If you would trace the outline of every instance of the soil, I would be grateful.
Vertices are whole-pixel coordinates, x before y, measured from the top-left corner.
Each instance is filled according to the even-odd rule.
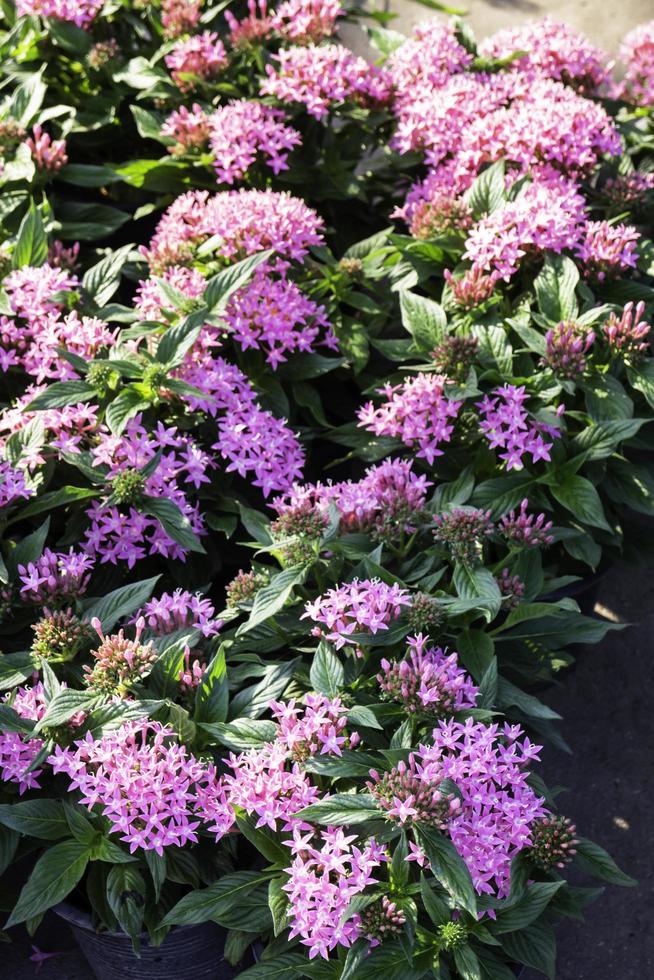
[[[557,929],[559,951],[556,980],[640,980],[654,976],[654,925],[650,911],[654,903],[654,851],[651,846],[651,804],[654,799],[654,733],[649,702],[653,652],[651,638],[654,627],[654,581],[645,570],[615,567],[603,582],[596,610],[621,622],[638,624],[610,634],[602,645],[581,651],[575,670],[567,674],[565,682],[545,695],[546,702],[563,716],[562,733],[575,750],[572,756],[547,747],[543,752],[543,774],[548,784],[570,787],[560,798],[560,808],[575,821],[579,832],[605,846],[624,871],[640,881],[636,888],[607,887],[597,903],[588,910],[586,923],[566,920]],[[39,966],[30,960],[32,941],[19,930],[12,930],[13,945],[4,947],[0,974],[4,980],[94,980],[65,923],[47,915],[33,942],[42,951],[59,953]],[[528,970],[521,980],[537,980],[542,975]]]

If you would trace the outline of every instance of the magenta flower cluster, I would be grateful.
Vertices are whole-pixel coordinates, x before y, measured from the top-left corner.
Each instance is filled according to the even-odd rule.
[[[446,717],[458,711],[475,706],[478,690],[470,678],[459,665],[457,652],[448,653],[441,648],[428,645],[429,638],[420,634],[407,638],[407,656],[400,661],[381,660],[381,671],[376,678],[384,696],[401,704],[410,713],[420,712],[430,715]]]
[[[0,732],[0,773],[3,781],[18,784],[20,796],[27,790],[40,788],[39,777],[43,771],[40,767],[29,770],[39,755],[44,744],[41,738],[34,738],[15,732]],[[6,695],[3,699],[3,703],[8,703],[20,718],[36,722],[45,714],[46,708],[45,690],[39,681],[31,687],[20,687],[12,696]]]
[[[137,614],[136,619],[143,618],[148,629],[158,636],[164,636],[179,630],[190,628],[197,629],[205,638],[218,634],[223,622],[216,618],[214,606],[209,599],[177,587],[172,593],[164,592],[160,597],[149,600]]]
[[[93,557],[82,552],[75,551],[71,548],[68,552],[55,552],[46,547],[39,558],[25,565],[19,564],[17,570],[20,583],[20,596],[23,601],[39,605],[58,605],[65,604],[84,595],[87,589],[94,563]]]
[[[34,491],[27,485],[24,471],[11,465],[7,460],[0,460],[0,508],[8,507],[12,504],[22,499],[28,499]]]
[[[81,28],[87,28],[96,17],[104,5],[104,0],[16,0],[16,16],[29,15],[39,15],[43,17],[71,23]]]

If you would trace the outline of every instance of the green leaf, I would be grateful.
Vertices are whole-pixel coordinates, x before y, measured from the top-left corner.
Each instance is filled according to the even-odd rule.
[[[52,699],[49,703],[45,713],[39,720],[35,728],[35,732],[40,732],[48,728],[57,727],[64,724],[80,711],[87,711],[97,700],[97,695],[86,690],[82,691],[70,688],[62,688]]]
[[[158,903],[160,899],[162,889],[167,877],[167,863],[165,854],[160,856],[154,850],[144,850],[143,856],[150,872],[154,888],[155,901]]]
[[[464,945],[454,949],[453,954],[454,959],[458,972],[463,980],[481,980],[482,975],[479,961],[473,949],[468,945]]]
[[[161,131],[166,117],[162,114],[151,111],[137,105],[131,105],[130,110],[134,118],[139,135],[146,139],[152,139],[164,145],[169,145],[175,141],[162,135]]]
[[[466,196],[474,217],[478,219],[482,216],[493,212],[503,205],[506,199],[505,170],[504,160],[501,159],[485,169],[475,180]]]
[[[238,718],[228,723],[217,723],[211,724],[199,723],[199,728],[205,732],[217,742],[236,752],[245,751],[252,748],[260,748],[267,742],[274,741],[277,731],[277,727],[273,721],[244,718]]]
[[[149,403],[134,387],[126,387],[116,396],[112,400],[106,408],[105,417],[106,422],[112,434],[118,436],[122,434],[129,420],[148,407]]]
[[[47,261],[48,253],[48,242],[40,212],[35,206],[34,201],[30,201],[30,206],[21,223],[12,257],[12,268],[19,268],[25,266],[41,266]]]
[[[295,586],[301,583],[306,576],[306,568],[302,566],[294,566],[283,570],[273,577],[268,584],[260,589],[256,594],[249,618],[238,630],[236,635],[241,636],[252,630],[261,623],[274,616],[283,608],[291,595]]]
[[[0,657],[0,690],[6,690],[14,687],[22,683],[34,673],[34,661],[31,655],[27,653],[17,653],[15,654],[5,654]]]
[[[334,794],[300,811],[297,815],[308,821],[337,826],[353,825],[373,819],[380,819],[382,815],[375,803],[374,798],[368,794]]]
[[[382,770],[386,767],[386,762],[383,757],[367,752],[343,749],[341,756],[337,756],[328,754],[311,756],[307,760],[304,766],[307,771],[322,775],[334,777],[359,777],[368,778],[371,767]]]
[[[104,166],[80,164],[68,164],[57,174],[58,180],[80,187],[101,187],[115,183],[120,182],[120,178],[110,167]]]
[[[556,322],[572,319],[577,315],[578,309],[575,293],[576,287],[579,281],[579,273],[574,262],[568,257],[548,253],[541,272],[534,282],[534,286],[540,311],[549,321]]]
[[[0,824],[22,834],[45,840],[55,840],[69,836],[70,832],[63,804],[59,801],[52,799],[43,798],[0,805]]]
[[[576,847],[576,862],[584,871],[612,884],[627,886],[635,886],[638,882],[621,871],[609,854],[599,845],[585,838],[579,838]]]
[[[61,238],[82,241],[95,241],[109,237],[131,219],[131,215],[114,207],[99,204],[72,202],[65,202],[60,205],[57,214],[61,221],[61,226],[58,233]]]
[[[192,529],[189,519],[185,516],[177,505],[167,497],[153,497],[145,496],[141,504],[141,510],[145,513],[156,518],[168,536],[181,546],[184,550],[202,554],[206,553],[199,538]]]
[[[560,720],[561,716],[545,705],[533,696],[526,693],[501,676],[498,681],[498,705],[502,707],[513,705],[517,707],[525,714],[531,717],[546,721],[553,721]]]
[[[479,684],[479,694],[477,706],[482,708],[493,709],[497,703],[498,680],[498,669],[496,656],[494,657],[486,669]]]
[[[229,691],[225,658],[225,648],[223,644],[212,659],[204,673],[196,692],[194,719],[196,722],[213,723],[221,723],[226,721],[228,712],[229,700]]]
[[[450,921],[451,917],[451,910],[450,905],[445,896],[445,892],[441,893],[438,885],[436,889],[430,887],[429,881],[421,871],[420,879],[421,895],[423,905],[433,924],[437,926]]]
[[[307,953],[298,951],[284,953],[275,957],[267,958],[238,974],[240,980],[299,980],[303,975],[307,960]]]
[[[479,682],[494,658],[494,643],[492,638],[482,630],[470,629],[460,634],[455,645],[461,662],[470,673],[475,681]]]
[[[265,883],[267,888],[268,876],[256,871],[240,871],[227,875],[208,887],[194,891],[183,897],[168,913],[162,921],[162,925],[195,925],[209,921],[218,921],[231,914],[238,916],[239,910],[244,909],[242,926],[235,926],[249,932],[246,922],[247,916],[245,907],[252,892],[259,884]],[[267,907],[267,894],[264,900]]]
[[[439,304],[432,300],[403,289],[400,293],[400,304],[402,323],[405,328],[413,337],[416,344],[421,350],[430,351],[443,339],[447,326],[447,320],[443,309]]]
[[[145,907],[146,886],[142,875],[137,869],[124,865],[115,865],[109,872],[107,879],[107,899],[110,907],[124,932],[134,940],[138,939],[142,930]]]
[[[156,353],[157,361],[163,364],[173,366],[181,361],[197,339],[206,321],[207,312],[204,308],[191,314],[180,323],[168,328],[160,339]]]
[[[93,710],[87,718],[82,729],[84,733],[90,732],[95,739],[100,738],[105,734],[122,726],[125,722],[137,720],[153,715],[162,708],[165,702],[160,700],[140,700],[136,701],[124,701],[105,704]]]
[[[94,618],[99,618],[103,631],[110,632],[119,620],[129,617],[149,600],[160,577],[157,575],[149,579],[123,586],[98,599],[88,599],[85,604],[84,618],[88,623]]]
[[[203,299],[208,309],[214,313],[219,313],[225,306],[231,295],[250,281],[256,269],[265,262],[275,253],[270,249],[246,258],[223,270],[209,280],[203,295]]]
[[[87,270],[82,280],[82,285],[87,295],[100,307],[104,307],[114,295],[119,285],[122,270],[126,263],[134,247],[132,244],[127,244],[111,252],[100,260],[97,264]]]
[[[268,890],[268,903],[273,922],[273,927],[274,935],[277,936],[284,931],[287,925],[287,917],[288,897],[282,887],[287,881],[286,877],[278,877],[270,880]]]
[[[627,368],[627,373],[628,379],[633,388],[642,393],[650,407],[654,407],[654,360],[649,358],[637,366]]]
[[[430,863],[433,874],[458,905],[468,911],[471,915],[476,916],[477,912],[476,895],[470,874],[465,864],[451,842],[438,831],[423,824],[416,824],[416,833],[419,842],[423,847]]]
[[[310,682],[315,690],[330,697],[335,697],[344,685],[345,679],[345,674],[343,666],[328,642],[321,641],[313,658],[310,670]]]
[[[494,617],[500,611],[502,596],[497,583],[490,570],[482,566],[471,567],[465,564],[456,563],[453,574],[453,582],[460,598],[465,599],[479,598]]]
[[[574,439],[571,446],[573,452],[585,452],[589,460],[603,459],[613,454],[623,441],[627,440],[636,434],[642,426],[647,423],[649,419],[631,419],[616,419],[597,422],[588,426],[579,433]]]
[[[22,890],[8,922],[7,928],[35,917],[63,900],[75,887],[81,879],[86,869],[89,858],[89,848],[75,840],[67,840],[55,845],[47,850],[38,860],[27,882]]]
[[[56,382],[51,385],[43,392],[35,397],[27,406],[26,411],[33,411],[67,407],[92,400],[96,395],[95,389],[85,381],[65,381],[63,382]]]
[[[298,660],[291,661],[276,663],[267,667],[263,677],[257,684],[239,691],[232,700],[229,711],[231,718],[243,716],[251,718],[255,718],[262,714],[269,706],[270,701],[280,697],[294,674]]]
[[[34,122],[39,121],[34,118],[41,107],[47,91],[47,87],[42,78],[44,66],[40,70],[28,76],[15,90],[12,96],[8,114],[21,126],[27,128]]]
[[[555,967],[556,951],[554,934],[552,928],[545,923],[535,923],[523,930],[505,935],[503,939],[503,949],[512,959],[531,967],[543,973],[551,980],[555,979]]]
[[[492,934],[499,934],[521,930],[530,925],[539,918],[549,903],[560,889],[567,883],[563,881],[554,881],[552,882],[536,882],[529,885],[522,898],[510,907],[498,910],[496,920],[491,926]]]
[[[610,527],[607,522],[599,495],[593,484],[587,479],[578,475],[571,475],[563,482],[551,486],[552,495],[559,503],[585,524],[611,531]]]

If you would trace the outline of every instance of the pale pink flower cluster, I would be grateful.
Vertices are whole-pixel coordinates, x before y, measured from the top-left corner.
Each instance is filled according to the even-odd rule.
[[[444,390],[447,380],[444,375],[421,373],[396,385],[386,384],[378,391],[386,400],[377,408],[371,401],[358,411],[359,425],[377,435],[397,438],[410,447],[417,447],[417,456],[426,459],[431,465],[437,456],[443,455],[443,450],[439,448],[441,444],[450,440],[454,429],[454,422],[462,403],[447,397]]]
[[[203,451],[193,439],[183,435],[173,426],[166,427],[160,422],[153,428],[146,430],[139,415],[129,421],[123,434],[119,436],[98,432],[98,441],[91,451],[94,466],[107,466],[110,491],[120,484],[125,475],[141,481],[133,500],[126,495],[121,507],[104,499],[94,501],[87,512],[90,523],[83,541],[84,550],[104,562],[127,561],[130,568],[148,555],[161,555],[183,560],[187,551],[169,536],[159,521],[137,509],[143,495],[171,500],[178,507],[189,528],[200,536],[206,533],[199,505],[188,500],[186,487],[189,483],[195,490],[211,480],[206,472],[216,465],[212,457]],[[143,478],[138,477],[140,472],[162,452],[153,472]]]
[[[528,784],[528,765],[539,758],[539,747],[528,740],[519,726],[488,725],[469,719],[462,723],[452,720],[439,722],[432,734],[433,743],[420,746],[415,754],[422,776],[429,781],[451,779],[461,792],[461,806],[448,825],[448,835],[469,869],[477,892],[505,897],[510,889],[512,858],[531,843],[531,824],[546,813],[542,800]]]
[[[27,772],[43,747],[43,741],[39,738],[34,738],[15,732],[0,732],[0,773],[3,781],[17,783],[20,796],[28,789],[41,789],[38,778],[42,773],[42,768]],[[22,718],[37,721],[45,714],[46,708],[45,690],[39,681],[31,687],[19,687],[13,695],[6,695],[2,703],[9,703],[15,712]]]
[[[647,107],[654,104],[654,19],[637,27],[626,35],[620,47],[620,57],[626,68],[625,76],[619,88],[619,94],[624,100],[637,106]]]
[[[355,845],[356,835],[346,836],[342,829],[329,827],[318,834],[311,830],[304,832],[300,827],[294,830],[292,841],[285,842],[292,848],[293,858],[291,866],[285,870],[290,879],[283,887],[289,896],[291,925],[289,939],[299,936],[302,944],[309,947],[309,960],[319,956],[327,960],[330,952],[338,946],[349,946],[360,936],[360,917],[356,914],[351,917],[345,916],[351,901],[369,885],[377,882],[372,873],[387,859],[383,848],[371,838],[359,847]]]
[[[164,35],[167,39],[175,39],[193,30],[199,23],[201,14],[202,0],[161,0],[161,16]]]
[[[612,224],[607,221],[588,221],[585,227],[584,234],[575,251],[575,255],[581,262],[582,270],[586,278],[602,282],[608,277],[616,277],[636,267],[638,256],[637,245],[642,235],[633,227],[622,223]]]
[[[158,636],[163,636],[182,629],[190,628],[197,629],[205,638],[218,634],[223,622],[215,617],[215,609],[210,600],[199,593],[192,593],[177,587],[172,593],[165,592],[160,597],[149,600],[136,615],[136,619],[143,617],[148,628]]]
[[[352,748],[359,742],[356,733],[350,735],[345,731],[347,710],[338,697],[331,699],[319,694],[305,694],[301,705],[295,701],[270,703],[277,725],[276,739],[261,748],[230,756],[229,764],[234,774],[225,775],[225,784],[231,804],[243,808],[248,814],[257,816],[257,827],[266,826],[275,831],[281,822],[284,832],[298,826],[307,826],[294,814],[319,799],[319,791],[311,782],[301,765],[309,756],[331,754],[341,756],[343,748]]]
[[[267,39],[273,32],[272,16],[268,14],[267,0],[247,0],[247,15],[240,20],[227,8],[224,13],[225,19],[230,29],[229,38],[230,44],[236,49],[242,49]]]
[[[79,315],[75,310],[64,314],[62,308],[68,298],[73,298],[79,280],[66,269],[44,264],[40,267],[25,266],[13,271],[6,277],[4,285],[15,318],[0,316],[0,369],[19,366],[39,382],[49,379],[67,380],[78,377],[72,366],[59,352],[62,348],[89,360],[97,356],[100,351],[115,344],[117,330],[111,330],[105,322],[95,317]]]
[[[283,0],[271,16],[271,23],[274,30],[280,37],[296,44],[312,44],[320,42],[334,33],[337,18],[345,13],[339,0]]]
[[[231,185],[244,179],[252,165],[260,159],[276,175],[288,168],[288,156],[291,150],[301,144],[301,137],[294,128],[285,124],[285,116],[282,111],[255,101],[242,99],[233,101],[217,109],[210,117],[210,144],[213,157],[213,163],[219,182]]]
[[[426,503],[427,489],[433,484],[424,476],[413,473],[412,462],[395,458],[370,467],[359,481],[350,480],[337,483],[298,484],[286,495],[275,499],[271,504],[281,517],[310,509],[328,522],[331,504],[335,505],[339,513],[339,533],[366,532],[385,527],[391,520],[396,521],[407,531],[413,530],[412,522],[418,518]]]
[[[381,673],[377,675],[377,681],[385,696],[400,703],[410,713],[420,712],[444,717],[465,709],[475,707],[478,689],[459,664],[457,652],[448,653],[441,648],[428,645],[429,638],[421,634],[407,638],[408,649],[406,657],[400,661],[381,660]]]
[[[312,634],[326,639],[339,649],[349,644],[358,645],[361,634],[375,634],[389,629],[391,622],[401,614],[403,607],[410,607],[412,601],[409,593],[395,582],[392,586],[378,579],[355,580],[329,589],[315,600],[306,603],[302,619],[310,618],[316,625],[312,630]]]
[[[161,219],[149,248],[140,248],[153,272],[158,275],[171,265],[188,265],[193,259],[195,248],[208,239],[216,237],[215,254],[226,260],[235,261],[264,250],[274,249],[282,259],[302,260],[310,246],[323,244],[323,223],[321,218],[301,200],[286,192],[250,190],[223,191],[211,197],[206,191],[190,191],[181,196],[170,206]]]
[[[228,463],[227,472],[235,471],[243,478],[250,478],[255,486],[260,487],[265,498],[271,493],[287,490],[302,477],[305,457],[297,436],[284,420],[257,405],[245,404],[235,411],[226,413],[218,423],[218,439],[214,447]]]
[[[46,385],[29,385],[24,394],[0,414],[0,432],[9,434],[22,432],[38,415],[39,421],[43,426],[47,439],[46,445],[42,446],[37,445],[27,446],[23,456],[24,465],[30,469],[45,462],[47,449],[54,449],[63,452],[77,453],[95,432],[98,424],[97,417],[98,407],[87,403],[67,406],[61,409],[50,409],[37,412],[26,412],[26,408],[36,396],[46,390]],[[0,444],[4,444],[5,438],[0,435]]]
[[[473,56],[458,40],[454,23],[445,24],[435,20],[417,26],[414,30],[413,37],[408,39],[391,54],[386,65],[396,91],[397,103],[408,104],[416,97],[416,86],[439,88],[445,84],[451,76],[465,71],[473,61]]]
[[[494,280],[503,279],[507,281],[514,275],[525,256],[534,257],[547,250],[559,253],[565,250],[573,250],[579,242],[583,227],[585,206],[584,199],[573,184],[562,181],[546,182],[537,181],[527,186],[515,201],[509,202],[480,220],[469,233],[463,257],[472,262],[473,268],[490,274]]]
[[[199,34],[179,40],[174,45],[170,53],[165,56],[164,60],[171,73],[172,78],[182,92],[193,91],[197,86],[212,81],[228,66],[228,58],[223,43],[215,32],[205,31]]]
[[[520,71],[532,79],[544,76],[570,85],[585,95],[597,95],[610,81],[608,56],[568,25],[547,16],[538,21],[503,29],[482,42],[479,47],[480,55],[497,59],[504,59],[518,52],[522,53],[508,66],[509,70]]]
[[[89,689],[114,699],[125,699],[130,697],[132,688],[148,675],[159,656],[152,643],[141,643],[140,639],[145,625],[143,618],[137,620],[134,640],[126,637],[122,628],[117,634],[104,636],[99,618],[93,618],[91,624],[101,641],[100,647],[92,651],[92,664],[85,664],[83,668],[84,682]]]
[[[23,601],[41,605],[66,605],[72,600],[78,599],[86,593],[95,561],[91,556],[71,549],[67,552],[53,552],[50,548],[46,548],[38,559],[25,565],[19,564],[17,570],[21,585],[20,596]]]
[[[171,113],[167,118],[161,130],[162,135],[175,140],[175,145],[168,148],[170,153],[176,155],[192,150],[204,148],[208,143],[210,134],[210,127],[209,118],[199,104],[195,103],[190,108],[183,106]]]
[[[166,847],[198,843],[198,834],[203,825],[213,831],[217,840],[228,832],[234,821],[234,814],[226,799],[224,787],[213,766],[197,759],[175,740],[174,731],[156,722],[145,721],[129,723],[95,741],[90,733],[69,747],[58,746],[48,760],[55,773],[63,773],[69,777],[71,790],[78,790],[82,795],[81,803],[90,810],[98,804],[110,823],[112,832],[121,835],[120,839],[129,845],[131,854],[138,850],[153,850],[162,857]]]
[[[341,45],[331,44],[322,46],[292,47],[282,50],[275,56],[276,66],[266,65],[267,77],[261,82],[260,91],[262,95],[273,96],[285,103],[304,105],[308,113],[318,119],[326,117],[331,109],[345,102],[351,102],[368,107],[376,107],[386,104],[391,96],[390,81],[383,71],[370,64]]]
[[[72,23],[81,28],[87,28],[96,17],[104,5],[104,0],[16,0],[16,12],[17,16],[30,15],[39,15],[43,17]]]
[[[612,353],[618,354],[628,361],[637,364],[650,349],[650,343],[651,325],[642,319],[645,313],[645,301],[640,301],[635,308],[633,302],[627,303],[619,317],[613,312],[602,326],[603,335],[607,340]]]
[[[19,500],[24,499],[28,499],[34,491],[26,485],[25,475],[24,471],[15,467],[9,462],[5,460],[0,460],[0,508],[5,508]]]
[[[524,387],[507,384],[483,398],[476,406],[479,410],[480,416],[479,427],[491,449],[502,449],[498,457],[505,462],[507,470],[521,470],[524,466],[524,456],[530,456],[533,463],[539,460],[549,461],[554,439],[560,438],[561,434],[559,430],[548,424],[535,419],[525,406],[528,396]]]
[[[65,140],[53,140],[48,133],[43,130],[39,123],[33,126],[33,135],[26,140],[26,144],[29,149],[37,169],[42,172],[51,173],[56,173],[68,163]]]

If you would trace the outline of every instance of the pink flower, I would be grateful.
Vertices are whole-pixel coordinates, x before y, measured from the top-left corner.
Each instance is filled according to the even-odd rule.
[[[228,58],[223,44],[216,33],[206,31],[197,35],[177,41],[172,50],[164,59],[166,66],[170,69],[172,77],[182,92],[193,91],[197,86],[212,80],[228,66]]]
[[[311,631],[317,636],[323,636],[339,649],[348,644],[358,644],[357,633],[375,633],[389,629],[390,622],[399,616],[403,607],[411,605],[411,599],[407,591],[395,583],[391,586],[377,579],[365,580],[354,579],[352,582],[332,588],[312,602],[306,602],[303,619],[309,618],[318,625]]]
[[[613,354],[618,354],[627,362],[638,363],[650,349],[650,339],[651,328],[650,324],[641,319],[645,311],[645,303],[641,300],[634,309],[634,303],[630,302],[626,304],[620,317],[612,312],[601,328]]]
[[[446,377],[436,374],[421,373],[396,385],[385,384],[379,391],[386,400],[376,409],[371,401],[358,412],[359,425],[377,435],[398,438],[409,447],[418,447],[417,456],[426,459],[431,465],[435,458],[443,454],[439,444],[450,441],[454,428],[454,422],[462,403],[448,398],[445,394]]]
[[[282,102],[303,104],[309,114],[318,119],[325,117],[333,107],[342,102],[351,102],[372,108],[387,103],[391,92],[389,81],[383,72],[340,45],[331,44],[323,46],[292,47],[282,50],[275,57],[278,66],[277,70],[271,65],[266,65],[267,77],[261,82],[261,95],[273,95]]]
[[[390,662],[383,658],[381,662],[382,672],[377,675],[377,681],[385,697],[400,703],[408,713],[423,712],[427,714],[446,717],[458,711],[475,706],[478,690],[466,673],[459,665],[457,652],[448,653],[439,647],[428,647],[428,638],[419,634],[407,639],[408,648],[405,660]]]
[[[13,466],[7,460],[0,460],[0,508],[5,508],[19,500],[28,498],[33,495],[34,490],[26,484],[25,473],[20,469]]]
[[[198,842],[198,829],[203,823],[219,840],[234,823],[234,814],[226,799],[224,786],[213,765],[197,760],[184,746],[174,741],[174,732],[158,723],[147,721],[127,723],[96,741],[90,733],[69,747],[58,746],[48,760],[55,773],[62,772],[70,778],[70,790],[78,790],[82,795],[81,803],[90,810],[97,804],[110,823],[112,833],[121,834],[120,839],[130,845],[130,854],[138,850],[153,850],[162,857],[166,847]]]
[[[168,148],[170,153],[177,155],[192,150],[201,149],[208,143],[210,132],[209,118],[204,111],[198,104],[194,103],[190,109],[184,106],[172,112],[167,118],[161,130],[162,135],[175,140],[175,145]]]
[[[251,166],[260,158],[276,175],[288,168],[288,153],[301,143],[301,138],[295,129],[285,124],[284,112],[254,101],[240,100],[231,102],[215,111],[210,117],[210,145],[219,182],[229,184],[243,180]]]
[[[161,14],[164,36],[168,39],[175,39],[189,32],[198,25],[201,15],[202,0],[161,0]]]
[[[54,140],[44,131],[40,125],[36,124],[33,128],[33,136],[28,138],[26,142],[38,171],[55,173],[68,163],[65,140]]]
[[[27,772],[43,748],[43,741],[39,738],[34,738],[15,732],[0,732],[0,773],[2,780],[18,784],[20,796],[28,789],[41,789],[38,779],[43,770],[37,769]],[[20,687],[11,695],[6,695],[3,700],[5,704],[7,701],[20,718],[38,722],[45,713],[47,706],[45,692],[40,682],[30,687]]]
[[[585,277],[603,282],[607,278],[616,277],[636,267],[638,255],[637,245],[642,235],[633,227],[622,223],[612,224],[606,221],[588,221],[582,239],[575,251],[576,256],[580,259]]]
[[[271,17],[273,29],[283,38],[298,44],[311,44],[320,42],[334,33],[336,19],[345,14],[339,0],[283,0]]]
[[[88,27],[98,14],[104,5],[104,0],[16,0],[16,12],[18,16],[29,15],[36,15],[72,23],[79,27],[84,28]]]
[[[541,459],[549,462],[553,441],[546,442],[543,435],[552,440],[560,437],[560,432],[552,426],[536,420],[524,406],[527,396],[524,386],[518,387],[507,384],[493,392],[494,397],[486,396],[476,405],[480,412],[479,428],[484,435],[491,449],[499,448],[505,450],[499,454],[499,458],[505,461],[507,470],[515,469],[520,470],[524,467],[523,457],[530,455],[533,463]]]
[[[550,545],[555,541],[550,532],[553,526],[552,521],[547,521],[545,513],[541,513],[536,516],[527,512],[529,503],[527,497],[521,501],[519,513],[512,509],[509,514],[502,517],[497,526],[497,530],[508,543],[520,548],[529,547],[545,547]]]
[[[620,57],[626,66],[626,70],[624,79],[619,87],[619,94],[624,100],[637,106],[647,107],[654,104],[654,19],[637,27],[626,35],[620,48]]]
[[[87,589],[94,563],[93,558],[81,552],[76,552],[72,548],[67,552],[54,552],[47,547],[37,560],[26,565],[19,565],[17,570],[21,585],[20,594],[23,601],[41,605],[64,605],[84,595]]]
[[[164,636],[179,630],[190,628],[197,629],[205,638],[218,634],[223,622],[215,617],[215,609],[210,600],[199,593],[194,594],[177,587],[172,593],[164,592],[160,597],[149,600],[137,614],[136,618],[143,617],[148,628],[158,636]]]

